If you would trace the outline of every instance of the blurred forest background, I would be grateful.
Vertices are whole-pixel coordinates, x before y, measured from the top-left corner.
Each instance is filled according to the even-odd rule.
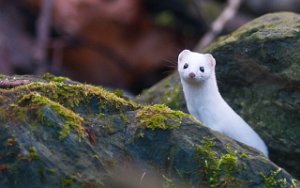
[[[111,88],[120,88],[136,94],[149,87],[172,72],[176,67],[177,55],[184,48],[201,50],[217,36],[229,33],[245,23],[259,16],[269,12],[282,11],[300,12],[300,0],[294,0],[211,0],[0,0],[0,74],[43,74],[47,72],[57,75],[66,76],[77,81],[101,85]]]

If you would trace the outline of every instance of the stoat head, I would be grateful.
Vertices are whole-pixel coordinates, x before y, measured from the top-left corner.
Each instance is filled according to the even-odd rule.
[[[216,62],[214,58],[211,54],[202,54],[194,52],[192,52],[188,50],[184,50],[179,54],[178,59],[178,71],[180,75],[181,79],[191,83],[200,83],[208,79],[214,73],[215,69]]]

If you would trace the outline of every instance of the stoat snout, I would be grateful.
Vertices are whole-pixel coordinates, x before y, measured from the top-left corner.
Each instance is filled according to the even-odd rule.
[[[195,76],[195,73],[191,72],[190,74],[189,72],[189,78],[195,78],[196,74]]]

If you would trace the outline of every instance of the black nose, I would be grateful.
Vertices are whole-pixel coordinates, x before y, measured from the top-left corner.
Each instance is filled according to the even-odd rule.
[[[196,76],[192,71],[190,74],[189,72],[189,77],[192,78],[194,78]]]

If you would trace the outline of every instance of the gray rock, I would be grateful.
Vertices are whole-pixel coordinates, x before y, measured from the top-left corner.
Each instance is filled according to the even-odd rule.
[[[248,23],[229,35],[222,37],[210,46],[206,51],[212,53],[217,61],[216,73],[221,94],[225,99],[261,136],[265,140],[270,152],[270,159],[279,165],[285,168],[291,173],[299,178],[300,170],[300,70],[300,15],[293,13],[284,12],[280,13],[267,14]],[[145,103],[165,103],[173,109],[187,111],[186,109],[178,74],[174,73],[173,75],[167,78],[147,91],[135,100]]]
[[[20,76],[8,77],[1,74],[0,81],[0,188],[39,187],[202,187],[295,187],[294,179],[285,171],[281,169],[257,151],[233,140],[223,135],[208,129],[183,112],[174,111],[163,105],[143,106],[119,97],[99,87],[77,83],[61,77],[55,77],[47,75],[42,78],[27,76]]]

